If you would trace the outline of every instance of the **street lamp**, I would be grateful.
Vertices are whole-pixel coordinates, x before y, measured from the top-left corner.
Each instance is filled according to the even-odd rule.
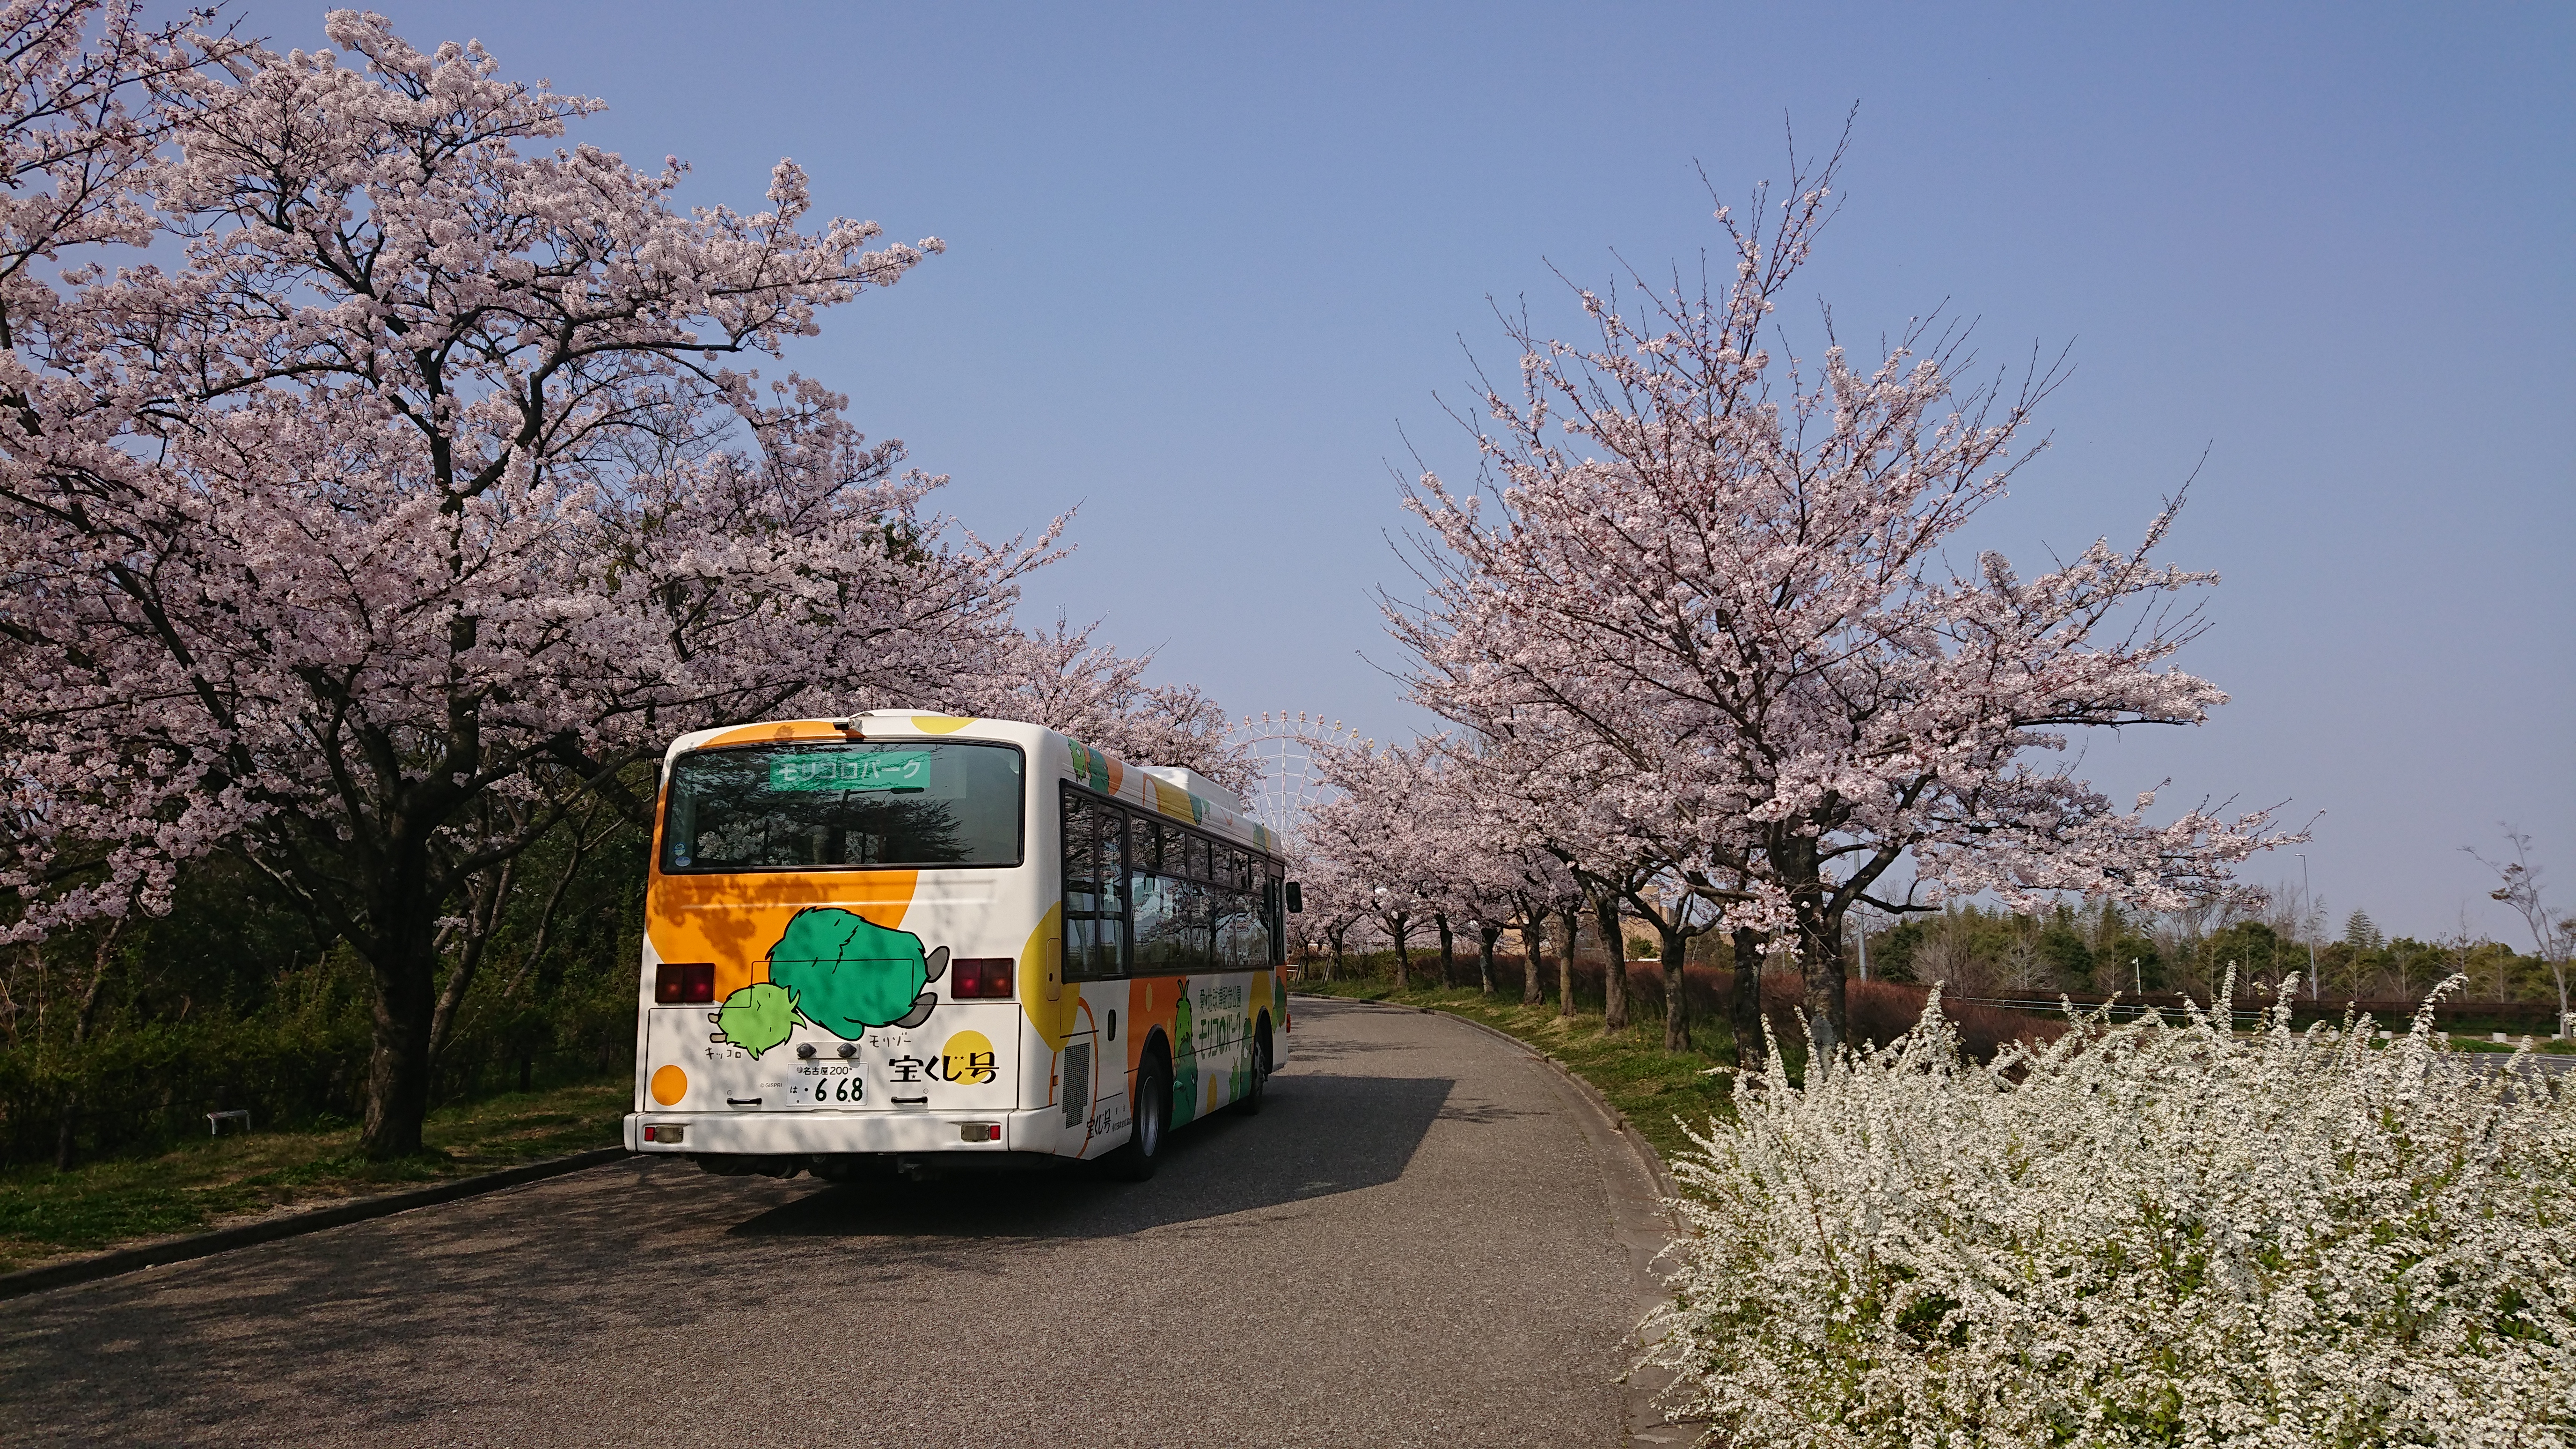
[[[2304,920],[2302,924],[2303,934],[2308,936],[2308,951],[2310,958],[2309,982],[2312,1002],[2319,998],[2319,989],[2314,927]],[[2309,883],[2307,855],[2303,852],[2296,853],[2302,864],[2303,906],[2312,920],[2314,913],[2314,902]]]

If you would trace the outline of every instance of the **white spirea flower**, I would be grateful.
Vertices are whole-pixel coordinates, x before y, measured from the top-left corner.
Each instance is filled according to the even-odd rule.
[[[2576,1092],[2569,1083],[2451,1051],[2423,1013],[2410,1033],[2375,1048],[2367,1020],[2291,1032],[2285,1006],[2243,1038],[2208,1016],[2116,1027],[2093,1015],[2055,1046],[1965,1066],[1935,1000],[1910,1035],[1793,1089],[1778,1065],[1738,1089],[1736,1124],[1714,1123],[1676,1167],[1688,1234],[1671,1249],[1673,1301],[1650,1322],[1653,1361],[1679,1371],[1668,1406],[1729,1446],[2340,1446],[2565,1446],[2576,1443]]]

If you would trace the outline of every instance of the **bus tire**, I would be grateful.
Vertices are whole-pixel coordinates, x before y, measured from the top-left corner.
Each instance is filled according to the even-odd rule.
[[[1266,1015],[1262,1020],[1253,1042],[1253,1056],[1246,1093],[1236,1104],[1237,1111],[1244,1116],[1259,1115],[1266,1099],[1266,1080],[1272,1068],[1272,1042]]]
[[[1144,1182],[1155,1175],[1170,1132],[1172,1089],[1169,1071],[1159,1050],[1149,1049],[1138,1069],[1129,1141],[1106,1158],[1111,1175],[1129,1182]]]

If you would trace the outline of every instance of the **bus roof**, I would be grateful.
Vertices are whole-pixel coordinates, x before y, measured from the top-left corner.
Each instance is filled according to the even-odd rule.
[[[665,755],[665,768],[682,753],[707,748],[849,740],[984,740],[1016,744],[1035,761],[1042,776],[1072,780],[1089,789],[1275,856],[1281,851],[1277,836],[1230,798],[1221,800],[1186,787],[1204,778],[1179,769],[1147,771],[1053,730],[1026,722],[884,708],[853,716],[774,720],[695,731],[676,738]]]

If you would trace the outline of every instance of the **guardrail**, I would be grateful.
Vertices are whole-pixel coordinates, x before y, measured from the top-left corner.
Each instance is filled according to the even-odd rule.
[[[2060,1016],[2070,1002],[2079,1012],[2106,1010],[2114,1022],[2134,1021],[2151,1012],[2180,1019],[2184,1013],[2183,1000],[2135,1002],[2088,1000],[2083,998],[2047,999],[1944,995],[1945,1001]],[[2464,1028],[2447,1021],[2437,1021],[2436,1029],[2507,1043],[2527,1033],[2537,1039],[2551,1039],[2547,1026],[2531,1032],[2495,1032],[2482,1028]],[[2239,1005],[2228,1009],[2231,1026],[2240,1030],[2257,1028],[2272,1014],[2264,1007]],[[2413,1013],[2400,1014],[2376,1014],[2378,1034],[2383,1037],[2408,1029]],[[2296,1002],[2293,1015],[2304,1022],[2329,1017],[2318,1003]],[[2495,1007],[2487,1003],[2466,1003],[2459,1009],[2462,1015],[2482,1016]],[[2217,1014],[2209,1003],[2197,1003],[2204,1014]],[[2338,1015],[2342,1008],[2327,1006]]]
[[[2080,1011],[2106,1010],[2112,1022],[2133,1021],[2151,1013],[2181,1019],[2185,1012],[2181,1004],[2127,1003],[2115,1001],[2104,1003],[2076,1000],[2071,1003]],[[2056,1016],[2063,1014],[2069,1001],[2061,999],[2001,998],[1951,995],[1945,992],[1943,1000]],[[2227,1011],[2232,1028],[2247,1029],[2259,1025],[2267,1014],[2262,1010],[2237,1008]],[[2218,1014],[2208,1003],[2198,1003],[2204,1014]]]

